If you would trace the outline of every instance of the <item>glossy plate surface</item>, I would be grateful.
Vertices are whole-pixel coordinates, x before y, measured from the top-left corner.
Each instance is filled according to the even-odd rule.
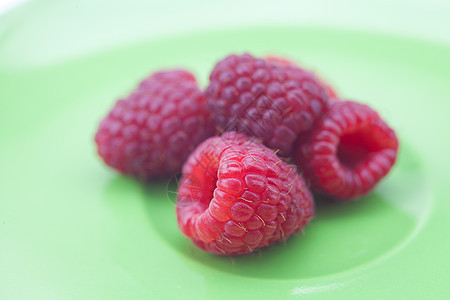
[[[299,26],[280,26],[246,27],[196,31],[120,43],[105,32],[104,40],[86,30],[82,45],[67,36],[48,44],[49,36],[65,36],[55,27],[65,14],[70,18],[69,8],[55,6],[51,14],[40,3],[23,8],[19,15],[25,23],[16,22],[0,33],[0,74],[0,299],[164,299],[228,299],[232,297],[256,299],[285,299],[301,297],[307,299],[442,299],[449,295],[450,269],[448,232],[450,225],[449,149],[450,79],[450,46],[370,32]],[[316,217],[304,232],[280,244],[247,256],[231,258],[214,256],[197,250],[177,229],[174,208],[175,180],[164,180],[145,186],[131,179],[118,175],[103,165],[96,154],[93,139],[97,124],[118,97],[126,95],[142,77],[159,68],[184,67],[194,71],[202,86],[206,86],[208,74],[216,60],[230,53],[244,51],[258,55],[277,53],[291,57],[319,73],[333,85],[343,97],[368,103],[376,109],[397,132],[401,143],[398,162],[390,174],[371,195],[357,202],[336,204],[318,201]],[[100,17],[86,20],[90,25],[103,21]],[[91,42],[96,50],[88,51]]]

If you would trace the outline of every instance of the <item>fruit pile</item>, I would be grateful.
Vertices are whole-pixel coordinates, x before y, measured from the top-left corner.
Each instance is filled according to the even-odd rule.
[[[371,107],[357,102],[339,99],[335,91],[313,73],[286,59],[272,56],[257,58],[249,54],[227,56],[215,65],[210,75],[208,87],[203,91],[198,87],[195,77],[187,71],[178,69],[155,72],[144,80],[127,98],[119,100],[101,122],[95,136],[98,152],[106,164],[120,172],[144,180],[175,175],[182,171],[176,206],[177,219],[180,230],[199,248],[212,253],[223,255],[245,254],[283,240],[303,229],[314,216],[314,200],[311,192],[339,201],[354,200],[368,194],[389,171],[396,160],[398,143],[395,133]]]

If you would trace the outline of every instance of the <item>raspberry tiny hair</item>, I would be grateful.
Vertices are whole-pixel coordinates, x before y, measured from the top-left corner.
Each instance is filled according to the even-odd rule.
[[[328,101],[326,90],[319,82],[313,73],[292,64],[282,64],[264,59],[258,58],[246,53],[241,55],[229,55],[217,63],[210,74],[210,82],[205,92],[206,98],[214,120],[221,132],[226,131],[235,131],[260,138],[267,147],[278,151],[281,156],[289,156],[298,133],[308,130],[325,109]]]
[[[310,184],[312,189],[320,193],[342,201],[359,198],[370,192],[385,175],[389,172],[396,160],[399,143],[395,133],[383,120],[378,113],[367,105],[351,101],[337,101],[331,103],[328,110],[316,123],[313,129],[299,135],[294,152],[295,159],[306,180]]]
[[[98,153],[107,165],[122,173],[143,179],[170,176],[179,173],[184,162],[192,150],[200,143],[213,134],[214,128],[203,94],[198,87],[195,78],[190,72],[180,69],[173,69],[156,72],[145,78],[129,96],[116,102],[105,118],[101,121],[95,137]]]
[[[303,228],[311,220],[314,210],[313,199],[302,178],[296,171],[296,167],[281,160],[275,152],[242,134],[228,132],[221,136],[208,138],[191,154],[183,168],[183,172],[179,187],[176,208],[178,225],[184,235],[192,240],[195,245],[202,250],[221,255],[231,255],[248,254],[258,249],[286,239]]]

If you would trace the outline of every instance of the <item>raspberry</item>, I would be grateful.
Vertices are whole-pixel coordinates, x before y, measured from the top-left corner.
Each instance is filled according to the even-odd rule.
[[[304,70],[294,65],[283,65],[254,57],[249,54],[231,55],[218,62],[210,75],[210,83],[206,90],[205,94],[215,122],[224,131],[236,131],[261,138],[267,147],[279,150],[281,155],[286,156],[290,154],[297,135],[302,131],[309,129],[316,118],[320,115],[327,105],[327,97],[325,89],[318,81],[313,73]]]
[[[328,111],[321,117],[310,131],[300,134],[294,152],[295,159],[304,176],[314,190],[337,199],[342,200],[357,198],[369,193],[382,178],[389,172],[397,157],[398,143],[395,133],[381,118],[378,113],[366,105],[350,101],[338,101],[330,104]]]
[[[312,218],[314,207],[312,195],[305,185],[301,175],[297,174],[295,167],[279,159],[273,151],[241,134],[229,132],[219,137],[212,137],[204,142],[191,154],[183,168],[183,174],[179,188],[176,208],[178,224],[183,234],[193,240],[194,245],[205,251],[222,255],[234,255],[250,253],[257,249],[285,239],[302,229]]]
[[[187,71],[175,69],[157,72],[144,79],[136,89],[125,99],[117,101],[113,108],[101,122],[95,137],[99,155],[103,158],[106,164],[123,173],[143,179],[173,175],[181,171],[181,167],[191,151],[200,143],[213,134],[213,125],[206,107],[205,98],[197,86],[194,76]]]
[[[291,65],[298,66],[298,64],[287,58],[275,55],[270,55],[265,57],[266,60],[276,64],[278,64],[282,66],[286,66]],[[326,90],[329,100],[333,99],[337,97],[337,93],[336,93],[334,88],[332,88],[330,84],[323,79],[316,75],[319,81],[324,87]]]

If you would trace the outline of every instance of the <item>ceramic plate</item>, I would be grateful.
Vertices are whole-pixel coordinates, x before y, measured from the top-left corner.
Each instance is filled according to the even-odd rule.
[[[33,5],[21,14],[23,23],[18,21],[4,30],[0,40],[0,299],[229,299],[233,298],[268,299],[296,298],[317,299],[442,299],[449,295],[450,270],[449,251],[450,206],[448,117],[450,113],[450,47],[405,37],[352,30],[338,30],[330,27],[276,26],[224,28],[220,30],[204,30],[112,43],[109,31],[99,37],[87,29],[104,18],[80,20],[79,24],[85,28],[82,46],[57,26],[71,11],[54,6],[52,13],[42,14],[42,5]],[[98,123],[117,98],[124,96],[147,74],[161,68],[183,67],[194,71],[203,88],[215,62],[230,53],[245,51],[258,55],[275,53],[288,56],[314,70],[336,87],[342,97],[368,103],[380,113],[397,132],[401,144],[397,164],[372,194],[356,202],[338,204],[318,201],[316,217],[305,230],[287,241],[244,257],[219,257],[197,250],[177,229],[174,207],[175,180],[163,180],[146,185],[117,174],[105,166],[97,156],[93,138]],[[89,48],[89,43],[102,46]]]

